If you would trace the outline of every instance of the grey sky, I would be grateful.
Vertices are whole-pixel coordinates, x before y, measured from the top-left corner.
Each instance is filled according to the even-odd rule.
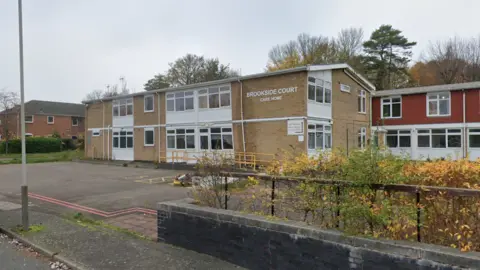
[[[460,0],[454,3],[450,0],[406,0],[400,1],[374,0],[304,0],[246,0],[240,1],[218,0],[167,1],[155,0],[24,0],[24,31],[26,99],[37,99],[76,102],[80,102],[86,93],[94,89],[104,89],[107,84],[118,83],[118,77],[125,76],[129,86],[137,91],[143,91],[143,84],[155,74],[166,71],[170,62],[187,53],[193,53],[210,57],[218,57],[222,63],[230,63],[232,68],[241,69],[242,74],[262,72],[266,65],[268,51],[272,46],[295,38],[299,33],[304,32],[314,35],[334,36],[342,27],[363,27],[367,38],[373,30],[383,24],[390,24],[403,31],[408,38],[417,42],[414,59],[418,58],[421,52],[429,42],[455,35],[466,37],[475,36],[480,33],[476,19],[480,8],[480,1]],[[0,0],[0,89],[4,87],[11,91],[19,91],[18,54],[17,0]]]

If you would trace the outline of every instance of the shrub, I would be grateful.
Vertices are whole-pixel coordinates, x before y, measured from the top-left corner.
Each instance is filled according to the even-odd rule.
[[[26,153],[45,153],[58,152],[62,150],[62,140],[55,138],[33,137],[27,137],[26,140]],[[15,139],[9,141],[8,150],[9,153],[21,153],[21,139]],[[0,142],[0,150],[4,151],[5,147],[5,142]]]
[[[76,150],[77,146],[74,141],[73,139],[67,138],[63,138],[65,139],[61,139],[62,143],[62,150]]]

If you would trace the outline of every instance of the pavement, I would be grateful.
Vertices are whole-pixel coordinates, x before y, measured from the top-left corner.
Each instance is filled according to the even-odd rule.
[[[6,235],[0,234],[0,270],[26,270],[51,269],[49,261],[44,257],[40,256],[34,252],[29,251],[24,249],[18,249],[15,245]]]

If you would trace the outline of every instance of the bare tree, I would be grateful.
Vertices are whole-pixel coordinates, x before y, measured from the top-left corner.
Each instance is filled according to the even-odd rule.
[[[11,128],[13,124],[17,121],[15,108],[19,105],[19,98],[16,92],[7,91],[3,88],[0,92],[0,121],[1,131],[0,131],[2,139],[6,141],[5,153],[8,153],[8,142],[12,136],[12,132]]]
[[[434,68],[434,72],[441,82],[446,84],[457,83],[463,81],[463,74],[468,64],[465,60],[467,51],[468,43],[464,40],[454,37],[456,38],[451,38],[445,41],[438,41],[434,43],[430,43],[427,51],[426,62]]]
[[[119,90],[119,86],[118,84],[106,85],[106,89],[104,90],[94,90],[86,95],[84,99],[83,98],[83,102],[86,102],[95,100],[99,100],[103,98],[116,97],[114,96],[122,95],[126,95],[130,93],[131,92],[127,85],[126,79],[123,76],[119,78],[120,84],[120,92]]]
[[[362,28],[355,28],[347,28],[343,29],[339,32],[337,37],[335,43],[340,59],[344,61],[347,61],[360,54],[363,48],[364,36],[364,32]]]

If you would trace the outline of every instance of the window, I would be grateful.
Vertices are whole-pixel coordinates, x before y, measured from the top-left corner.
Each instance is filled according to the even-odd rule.
[[[367,128],[363,127],[359,129],[358,138],[358,147],[362,149],[365,148],[366,144],[366,129]]]
[[[97,137],[101,135],[101,134],[100,130],[93,130],[92,132],[92,136],[95,137]]]
[[[327,149],[331,148],[332,144],[331,130],[331,126],[324,125],[320,124],[308,124],[308,149],[310,150]]]
[[[154,129],[152,128],[145,128],[144,131],[144,146],[154,146]]]
[[[149,96],[144,96],[144,112],[153,112],[154,110],[154,96],[152,95],[147,95]]]
[[[167,130],[167,148],[172,149],[195,149],[195,130],[193,129],[173,129],[171,130]]]
[[[194,92],[192,91],[187,91],[183,92],[179,92],[171,93],[166,95],[167,101],[167,111],[187,111],[194,110]]]
[[[442,93],[428,94],[427,97],[427,116],[446,116],[450,115],[450,93],[448,92],[446,93]]]
[[[462,138],[461,129],[434,129],[430,130],[417,130],[418,136],[418,147],[446,148],[460,148],[462,144],[461,142]]]
[[[418,130],[417,132],[418,136],[417,134],[418,143],[418,147],[430,147],[430,130]]]
[[[118,131],[114,131],[113,134],[113,148],[128,149],[133,148],[133,131],[129,131],[122,130]]]
[[[34,116],[33,115],[31,116],[25,116],[25,123],[33,123],[34,121]]]
[[[480,129],[469,129],[469,147],[474,148],[480,148]]]
[[[201,109],[214,108],[229,107],[231,104],[230,96],[231,94],[230,86],[224,86],[222,87],[211,87],[207,89],[199,90],[198,95],[199,108]]]
[[[382,98],[381,102],[382,108],[381,106],[382,114],[382,118],[401,118],[401,97],[390,97],[388,98]]]
[[[366,113],[366,91],[364,90],[359,90],[358,93],[358,112],[362,113]]]
[[[72,126],[78,126],[79,119],[76,117],[72,117]]]
[[[115,117],[122,116],[133,115],[133,100],[134,99],[131,98],[127,99],[117,100],[113,101],[113,116]]]
[[[200,129],[200,149],[205,150],[228,150],[233,149],[233,139],[232,128],[228,127],[229,128],[223,128],[218,127],[214,128],[206,128]]]
[[[411,131],[409,130],[388,130],[386,135],[387,139],[387,146],[390,148],[407,148],[411,147]]]
[[[50,124],[54,124],[54,116],[47,116],[47,123]]]
[[[312,77],[308,77],[308,99],[315,102],[320,103],[331,104],[332,94],[331,82],[327,82],[321,79],[319,79]]]

